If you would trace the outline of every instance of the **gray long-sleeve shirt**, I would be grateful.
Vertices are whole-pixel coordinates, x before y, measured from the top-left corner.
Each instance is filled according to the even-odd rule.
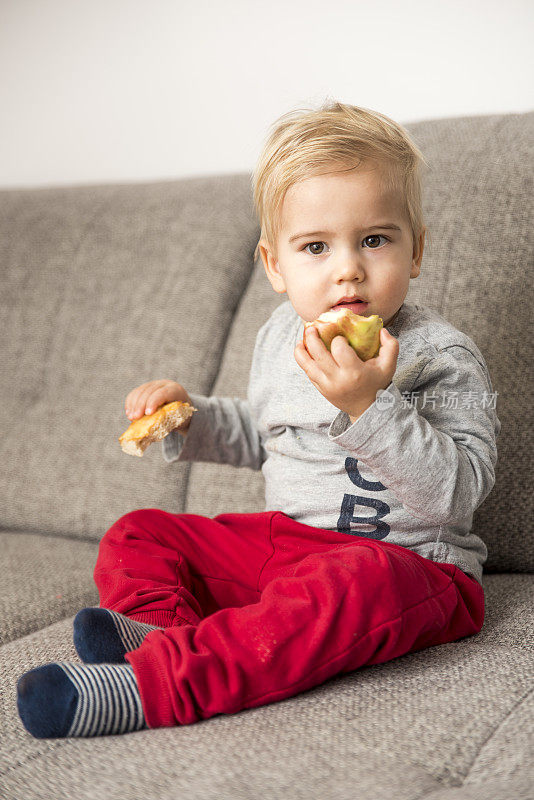
[[[398,544],[436,562],[451,562],[480,581],[488,550],[481,539],[470,532],[473,513],[493,488],[497,456],[496,439],[502,427],[496,413],[496,398],[484,358],[475,343],[431,308],[405,303],[388,329],[399,341],[399,354],[392,382],[354,423],[320,394],[294,359],[295,344],[302,339],[304,324],[288,301],[279,306],[258,332],[250,372],[247,400],[190,395],[197,412],[193,415],[186,439],[175,431],[162,440],[165,461],[198,461],[233,464],[263,471],[266,487],[266,510],[279,510],[304,524]]]

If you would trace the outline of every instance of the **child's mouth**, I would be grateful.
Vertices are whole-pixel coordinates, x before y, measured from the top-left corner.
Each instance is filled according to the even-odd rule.
[[[356,314],[361,315],[365,310],[368,306],[368,302],[360,302],[356,301],[351,303],[341,303],[333,307],[331,311],[335,311],[347,308],[351,310]]]

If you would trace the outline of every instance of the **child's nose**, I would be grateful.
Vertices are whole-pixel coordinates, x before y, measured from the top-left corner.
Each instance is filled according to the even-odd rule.
[[[340,263],[335,265],[335,273],[338,280],[354,280],[358,277],[361,281],[365,275],[363,265],[359,256],[350,256],[340,260]]]

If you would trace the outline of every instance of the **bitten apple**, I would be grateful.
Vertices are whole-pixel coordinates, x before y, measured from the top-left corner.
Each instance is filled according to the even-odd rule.
[[[361,360],[365,361],[377,356],[380,348],[380,330],[383,326],[383,319],[377,315],[367,317],[355,314],[352,310],[347,308],[323,313],[314,321],[305,323],[305,329],[310,326],[316,327],[320,337],[329,351],[333,339],[339,335],[344,336]]]

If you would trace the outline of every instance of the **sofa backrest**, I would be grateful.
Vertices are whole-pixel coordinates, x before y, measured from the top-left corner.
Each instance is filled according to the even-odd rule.
[[[260,262],[251,263],[260,230],[252,206],[250,173],[145,184],[0,191],[0,240],[2,271],[3,356],[0,365],[3,425],[0,447],[4,468],[0,482],[2,527],[98,540],[117,518],[135,508],[154,507],[207,515],[264,510],[262,473],[209,464],[165,464],[160,445],[151,445],[141,460],[123,454],[116,440],[129,424],[123,409],[125,395],[138,384],[158,377],[181,381],[190,392],[244,397],[256,331],[283,299],[271,289]],[[531,517],[532,490],[529,469],[532,463],[529,422],[532,350],[528,324],[532,307],[532,164],[534,113],[426,121],[407,126],[431,167],[424,180],[424,218],[432,237],[425,247],[421,276],[410,284],[407,301],[428,304],[473,338],[486,358],[497,394],[497,411],[502,423],[496,486],[475,515],[474,526],[489,548],[487,570],[533,571],[533,550],[526,539]]]
[[[148,380],[165,377],[182,383],[191,391],[209,394],[217,375],[221,354],[238,305],[250,276],[257,228],[249,200],[250,179],[244,176],[218,176],[148,184],[5,191],[0,193],[2,357],[0,361],[0,384],[2,388],[1,485],[1,523],[2,527],[98,540],[116,519],[134,508],[159,507],[174,512],[183,511],[190,465],[167,466],[161,457],[161,445],[152,445],[141,459],[123,454],[117,439],[130,423],[124,412],[124,399],[130,390]]]

